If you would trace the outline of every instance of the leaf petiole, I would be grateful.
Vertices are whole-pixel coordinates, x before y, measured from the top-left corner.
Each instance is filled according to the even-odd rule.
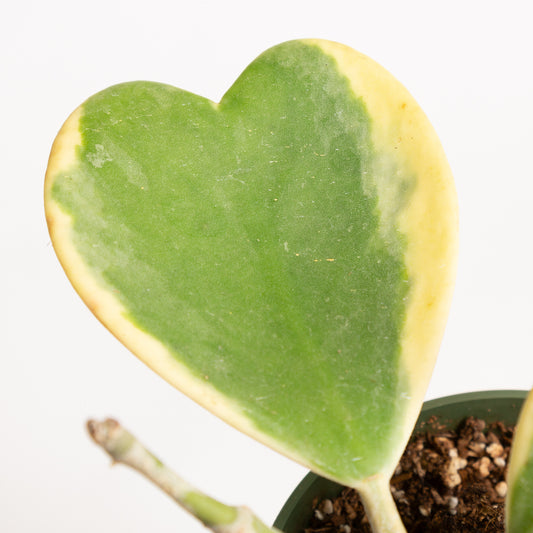
[[[109,454],[114,462],[129,466],[146,477],[215,533],[280,533],[277,529],[268,527],[246,507],[235,507],[226,505],[206,495],[188,483],[167,467],[114,419],[107,419],[103,421],[88,420],[87,429],[93,440]]]

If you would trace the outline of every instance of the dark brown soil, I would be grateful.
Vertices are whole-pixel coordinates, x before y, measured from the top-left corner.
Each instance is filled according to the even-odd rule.
[[[482,420],[469,418],[454,432],[437,427],[434,420],[432,430],[418,435],[411,440],[392,479],[391,489],[408,533],[465,533],[469,532],[492,533],[504,533],[504,501],[507,488],[506,479],[508,456],[514,429],[497,422],[489,426]],[[304,533],[372,533],[356,491],[346,488],[336,500],[315,501],[314,517]]]

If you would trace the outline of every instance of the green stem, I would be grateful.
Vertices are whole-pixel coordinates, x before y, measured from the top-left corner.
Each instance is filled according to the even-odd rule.
[[[270,528],[262,522],[245,507],[232,507],[217,501],[198,490],[170,470],[156,457],[141,444],[136,438],[112,418],[101,422],[90,420],[87,424],[88,431],[95,442],[99,445],[110,455],[114,462],[125,464],[142,474],[170,496],[181,506],[197,518],[207,527],[216,533],[280,533],[276,529]]]
[[[356,487],[363,502],[368,520],[369,520],[373,533],[406,533],[406,531],[391,493],[389,481],[385,476],[379,474],[366,479]]]

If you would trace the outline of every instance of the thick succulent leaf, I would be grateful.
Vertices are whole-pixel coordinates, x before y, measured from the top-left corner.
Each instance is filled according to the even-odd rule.
[[[378,472],[389,474],[396,463],[420,408],[445,323],[453,280],[456,250],[456,201],[451,175],[437,137],[422,111],[404,88],[378,64],[347,47],[326,41],[292,41],[267,50],[244,71],[219,104],[170,86],[149,82],[133,82],[111,87],[88,99],[66,122],[53,146],[46,181],[46,213],[54,246],[68,277],[92,311],[127,347],[164,378],[233,425],[322,474],[351,485]]]
[[[506,530],[510,533],[533,533],[533,391],[531,391],[521,411],[512,445],[509,468],[508,480],[508,489],[506,505]]]

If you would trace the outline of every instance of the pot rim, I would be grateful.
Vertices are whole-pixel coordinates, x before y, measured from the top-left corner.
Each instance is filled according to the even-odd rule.
[[[423,413],[437,408],[446,405],[458,404],[472,401],[473,400],[480,400],[484,401],[496,399],[509,399],[524,400],[529,391],[520,389],[512,389],[504,390],[483,390],[449,395],[430,400],[424,402],[421,411]]]

